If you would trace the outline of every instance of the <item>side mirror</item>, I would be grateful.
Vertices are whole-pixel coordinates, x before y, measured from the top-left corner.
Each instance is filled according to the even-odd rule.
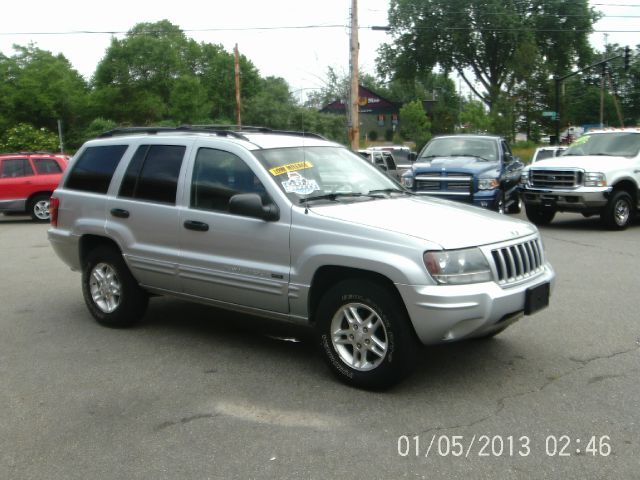
[[[277,221],[279,218],[279,210],[275,204],[271,204],[267,206],[263,206],[261,197],[255,193],[245,193],[232,196],[229,201],[229,212],[233,214],[241,215],[261,219],[267,221]]]

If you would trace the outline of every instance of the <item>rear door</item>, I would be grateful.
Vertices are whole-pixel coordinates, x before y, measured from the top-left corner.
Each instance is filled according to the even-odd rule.
[[[190,189],[185,198],[187,205],[180,218],[179,233],[182,249],[180,272],[185,293],[228,305],[245,306],[272,312],[287,313],[288,307],[290,210],[280,204],[280,220],[268,221],[229,213],[229,198],[238,193],[255,193],[261,196],[264,205],[274,202],[274,186],[268,174],[249,152],[236,145],[222,143],[215,149],[209,141],[195,150],[195,157],[189,176]]]
[[[106,228],[108,235],[118,241],[131,271],[141,285],[169,291],[180,292],[181,286],[177,273],[180,254],[179,229],[179,212],[175,202],[180,192],[183,161],[189,150],[189,143],[166,142],[158,141],[139,144],[127,167],[116,195],[109,198],[107,205],[107,217]]]
[[[17,200],[23,200],[30,196],[34,191],[35,176],[32,165],[27,157],[18,157],[14,158],[5,158],[0,161],[0,201],[6,202]]]

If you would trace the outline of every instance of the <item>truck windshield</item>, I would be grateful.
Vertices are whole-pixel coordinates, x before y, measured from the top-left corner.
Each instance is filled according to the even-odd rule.
[[[568,148],[564,155],[574,156],[597,155],[611,156],[632,157],[636,156],[640,150],[640,132],[624,132],[607,132],[587,134],[580,137]]]
[[[441,137],[443,138],[436,138],[430,141],[420,155],[417,161],[427,161],[432,158],[437,157],[451,157],[470,156],[489,161],[498,161],[497,141],[489,138]]]
[[[293,203],[297,204],[303,199],[319,199],[330,200],[343,199],[360,200],[371,199],[370,192],[391,191],[405,192],[404,188],[366,160],[344,148],[338,147],[290,147],[255,151],[254,153],[268,171],[278,186]]]

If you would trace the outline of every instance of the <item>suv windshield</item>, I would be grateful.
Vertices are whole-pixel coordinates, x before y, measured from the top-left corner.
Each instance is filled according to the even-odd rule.
[[[573,156],[596,155],[612,156],[633,157],[637,155],[640,150],[640,133],[630,132],[606,132],[600,133],[586,134],[577,139],[566,151],[563,155]]]
[[[489,161],[498,161],[497,142],[490,138],[443,137],[444,138],[437,138],[432,140],[421,153],[417,161],[426,161],[431,158],[438,157],[449,157],[470,156]]]
[[[292,202],[297,204],[302,199],[320,198],[330,200],[341,198],[348,198],[352,199],[378,192],[404,192],[403,188],[386,175],[359,156],[341,147],[295,147],[291,148],[268,149],[253,152],[273,177],[277,184],[287,195]]]

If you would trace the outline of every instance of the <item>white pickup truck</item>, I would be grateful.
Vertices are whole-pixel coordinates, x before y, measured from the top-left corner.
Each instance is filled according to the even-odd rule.
[[[608,228],[620,230],[627,228],[640,205],[640,128],[621,128],[593,130],[577,139],[561,156],[543,160],[527,167],[522,173],[520,185],[521,195],[524,202],[528,219],[539,226],[550,223],[557,211],[579,212],[585,216],[600,215],[603,223]]]

